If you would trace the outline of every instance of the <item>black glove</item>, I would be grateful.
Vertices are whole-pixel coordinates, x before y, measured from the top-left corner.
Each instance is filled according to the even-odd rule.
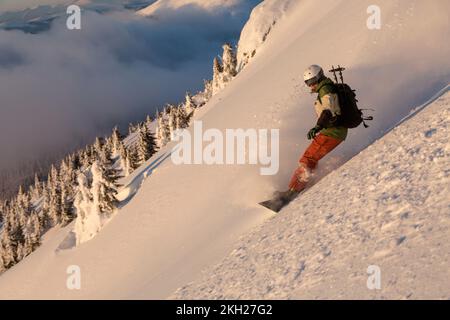
[[[315,127],[310,130],[309,131],[307,135],[307,136],[309,140],[316,138],[315,137],[322,128],[320,126],[316,125]]]

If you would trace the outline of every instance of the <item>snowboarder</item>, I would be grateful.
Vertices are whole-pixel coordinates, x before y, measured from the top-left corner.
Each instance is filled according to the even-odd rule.
[[[312,93],[317,93],[317,98],[314,105],[318,118],[316,125],[307,133],[307,138],[312,141],[300,159],[298,167],[294,172],[290,181],[288,190],[284,192],[278,192],[273,200],[266,201],[261,204],[277,212],[285,205],[297,196],[307,185],[312,171],[316,168],[318,161],[344,141],[347,136],[348,128],[337,124],[338,117],[341,113],[338,97],[337,90],[333,81],[325,76],[322,68],[317,65],[311,65],[304,73],[304,80],[307,86],[311,89]]]

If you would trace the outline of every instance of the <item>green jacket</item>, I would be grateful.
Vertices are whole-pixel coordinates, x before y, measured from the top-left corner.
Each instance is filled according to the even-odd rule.
[[[341,114],[336,88],[333,81],[328,78],[326,78],[320,82],[316,90],[318,94],[317,99],[315,102],[315,106],[316,112],[319,118],[324,110],[330,110],[332,115],[336,116]],[[346,127],[338,126],[331,127],[325,128],[320,131],[323,135],[329,136],[341,140],[345,140],[349,131]]]

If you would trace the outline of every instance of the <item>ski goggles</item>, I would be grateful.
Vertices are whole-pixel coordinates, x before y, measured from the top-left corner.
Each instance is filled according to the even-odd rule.
[[[305,79],[305,84],[310,87],[311,86],[318,83],[318,81],[317,77],[313,77],[313,78],[306,80]]]

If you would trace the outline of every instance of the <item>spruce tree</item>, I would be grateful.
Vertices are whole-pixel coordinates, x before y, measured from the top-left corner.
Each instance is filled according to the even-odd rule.
[[[171,132],[169,124],[170,114],[170,110],[169,110],[166,108],[165,107],[163,111],[162,124],[162,129],[164,145],[171,141]]]
[[[21,209],[20,204],[19,206],[16,200],[11,203],[11,207],[4,225],[2,241],[4,247],[6,251],[7,263],[8,268],[20,261],[22,252],[22,245],[24,241],[24,236],[21,223],[20,222],[23,218],[24,214]]]
[[[61,205],[60,220],[63,225],[66,225],[73,220],[74,216],[73,215],[73,192],[69,192],[67,184],[61,183],[61,193],[60,191],[61,199],[60,198]],[[69,187],[72,188],[72,186]]]
[[[24,201],[26,201],[26,196],[22,185],[20,185],[19,188],[16,198],[17,200],[17,202],[22,203]]]
[[[4,208],[5,210],[3,202],[0,201],[0,226],[1,226],[4,220]],[[0,229],[1,231],[1,227]]]
[[[107,176],[108,181],[115,184],[117,188],[119,185],[117,182],[121,177],[118,169],[114,168],[114,162],[112,158],[112,154],[110,149],[108,148],[104,148],[101,153],[99,159],[99,163],[104,170],[104,171]]]
[[[157,112],[156,117],[156,142],[159,148],[163,146],[163,139],[162,122],[162,118],[159,112]]]
[[[203,95],[205,100],[206,100],[205,102],[210,100],[213,94],[213,81],[211,80],[204,80],[204,88]]]
[[[2,270],[3,269],[5,270],[11,267],[18,262],[17,259],[17,252],[16,254],[17,247],[16,247],[11,239],[9,228],[9,227],[6,223],[3,227],[3,230],[1,234],[0,244],[0,248],[1,262],[3,266]]]
[[[129,165],[127,160],[128,156],[128,152],[123,142],[124,141],[120,141],[118,148],[118,152],[120,161],[120,166],[124,175],[124,176],[128,176],[131,172],[130,171]]]
[[[188,113],[186,109],[182,106],[181,105],[178,109],[177,115],[176,124],[177,129],[183,129],[188,127],[189,125],[190,119],[192,115],[192,113]]]
[[[49,228],[50,228],[52,224],[52,220],[49,215],[50,201],[50,191],[48,186],[48,182],[44,184],[43,183],[42,199],[43,197],[41,209],[38,214],[39,218],[40,227],[43,232],[44,232]]]
[[[236,76],[237,72],[236,70],[237,66],[237,60],[236,53],[233,49],[231,45],[227,42],[223,47],[223,55],[222,59],[223,65],[223,79],[225,83],[226,83],[232,80],[232,78]]]
[[[117,125],[115,128],[114,126],[113,132],[111,137],[112,145],[112,151],[113,155],[117,154],[119,151],[121,141],[122,143],[123,137],[118,129]]]
[[[113,212],[117,207],[119,202],[116,197],[117,193],[117,189],[118,185],[113,181],[108,173],[108,168],[103,165],[100,161],[95,161],[92,166],[91,170],[93,178],[92,187],[92,191],[94,206],[97,212],[104,214],[109,214]]]
[[[145,124],[146,125],[149,130],[153,122],[153,119],[149,116],[151,115],[147,115],[146,119]]]
[[[36,173],[34,177],[34,183],[33,194],[33,198],[34,200],[38,200],[42,195],[42,185],[39,178],[38,174]]]
[[[169,141],[171,141],[173,140],[175,135],[175,131],[177,130],[176,123],[177,125],[177,108],[171,105],[169,105],[168,110],[168,119],[169,137]]]
[[[127,151],[127,159],[126,157],[127,167],[130,173],[131,173],[136,169],[139,167],[139,163],[138,156],[137,147],[135,146],[130,146],[130,147]]]
[[[48,183],[49,193],[48,214],[50,218],[51,222],[51,226],[54,226],[61,222],[61,210],[62,212],[61,203],[61,184],[59,174],[55,166],[52,165]]]
[[[90,149],[91,148],[87,147],[85,149],[80,151],[79,154],[80,164],[80,168],[86,169],[87,168],[91,165]]]
[[[190,94],[188,93],[186,93],[185,100],[184,109],[188,116],[190,116],[194,111],[196,107],[195,103],[194,103]]]
[[[40,244],[40,241],[42,233],[38,216],[35,212],[30,217],[27,223],[28,226],[27,230],[26,239],[26,244],[29,249],[30,253],[36,249]]]
[[[17,257],[19,261],[28,255],[37,248],[40,242],[41,231],[38,216],[33,210],[27,217],[25,221],[21,222],[21,228],[23,235],[22,241],[18,244],[17,251]]]
[[[83,219],[86,212],[86,208],[90,206],[93,202],[93,198],[91,193],[89,184],[88,179],[85,173],[81,171],[77,176],[77,189],[74,201],[74,206],[76,210],[77,216],[77,224],[80,220],[78,219]]]
[[[105,143],[104,139],[100,137],[96,137],[95,141],[91,148],[91,163],[92,163],[97,159],[99,158],[102,152]]]
[[[73,198],[74,194],[74,187],[76,183],[76,169],[72,160],[69,156],[61,162],[59,174],[60,178],[61,186],[62,184],[66,188],[67,196],[71,198]]]
[[[223,67],[222,65],[216,57],[213,61],[213,71],[212,90],[212,95],[214,95],[218,93],[223,87]]]
[[[75,232],[77,245],[86,240],[90,239],[92,236],[92,232],[97,232],[101,225],[100,216],[100,212],[96,211],[94,207],[94,201],[87,175],[83,172],[79,172],[77,179],[77,190],[74,201],[74,205],[76,212],[76,218],[74,230]]]
[[[159,115],[158,114],[157,122],[156,141],[157,145],[159,148],[167,144],[170,140],[169,116],[169,115],[166,108],[165,108],[163,113]]]
[[[147,161],[154,154],[156,150],[156,144],[154,135],[150,131],[147,126],[143,125],[139,131],[138,141],[136,147],[137,155],[137,159],[138,165],[140,165]]]
[[[76,153],[73,153],[69,158],[71,163],[71,167],[72,167],[74,171],[78,170],[80,169],[82,165],[81,162],[80,155],[77,151]],[[75,171],[74,173],[73,181],[77,181],[76,180],[77,173]]]

